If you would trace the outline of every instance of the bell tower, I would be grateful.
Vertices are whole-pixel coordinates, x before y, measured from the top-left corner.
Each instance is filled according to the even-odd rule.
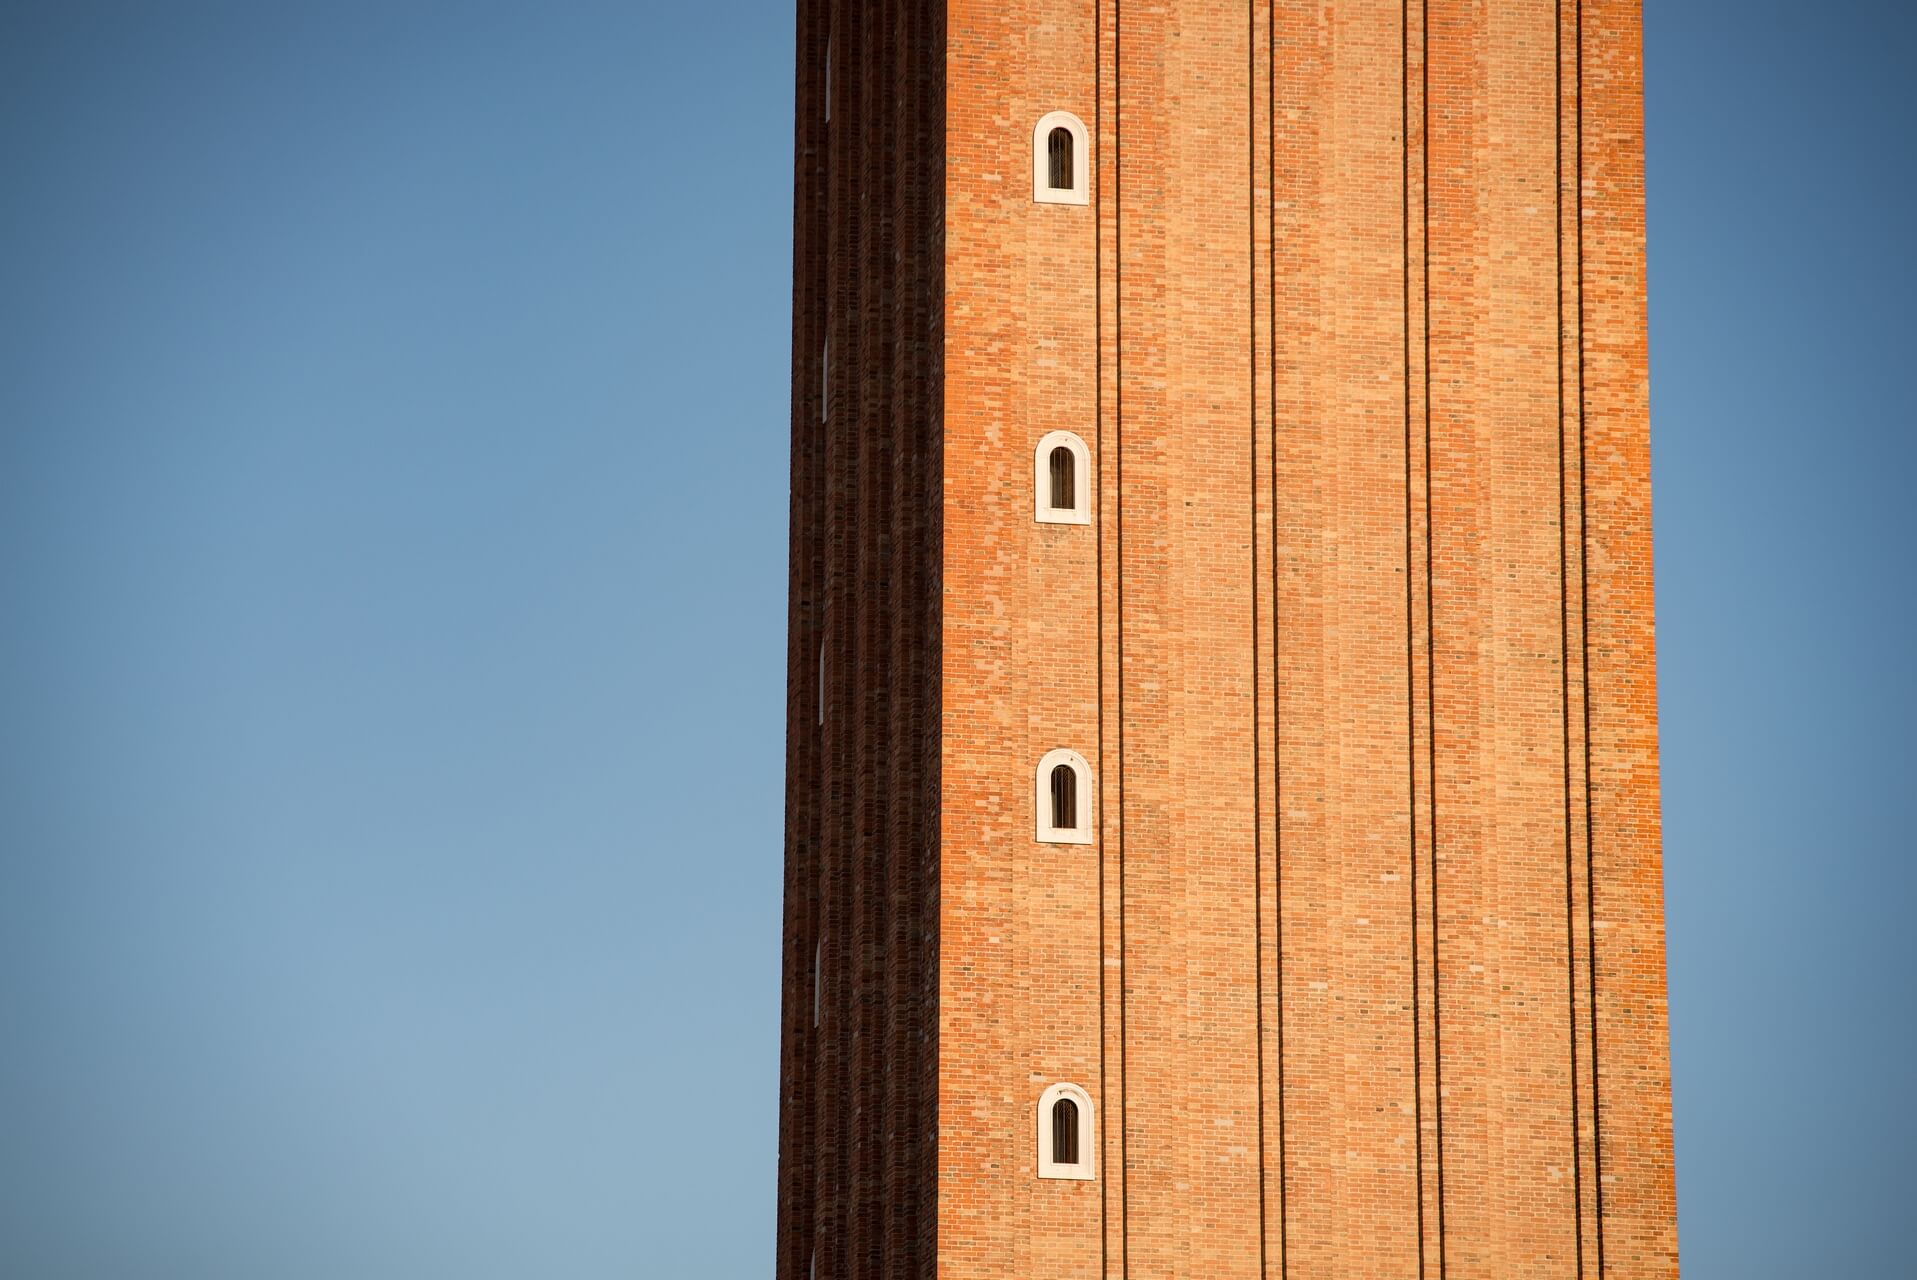
[[[1648,440],[1640,14],[1631,0],[799,0],[796,87],[787,810],[777,1275],[782,1280],[1675,1277],[1677,1270],[1663,929]]]

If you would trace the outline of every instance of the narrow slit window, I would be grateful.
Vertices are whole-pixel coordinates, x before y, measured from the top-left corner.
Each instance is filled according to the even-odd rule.
[[[1077,1104],[1069,1098],[1061,1098],[1054,1102],[1052,1109],[1053,1163],[1074,1166],[1079,1163],[1078,1146],[1079,1117]]]
[[[1077,828],[1076,773],[1070,764],[1059,764],[1054,767],[1051,774],[1051,792],[1052,826],[1059,830]]]
[[[1073,148],[1074,142],[1071,130],[1062,126],[1051,129],[1048,139],[1048,187],[1053,190],[1071,190],[1074,185],[1074,165]]]
[[[1052,449],[1049,460],[1050,504],[1053,509],[1059,511],[1070,511],[1076,508],[1073,452],[1068,446],[1060,445]]]

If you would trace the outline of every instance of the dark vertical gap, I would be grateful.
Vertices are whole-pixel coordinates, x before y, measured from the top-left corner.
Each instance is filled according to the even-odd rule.
[[[1418,1276],[1425,1277],[1424,1149],[1422,1127],[1422,1080],[1420,934],[1418,926],[1417,751],[1415,701],[1417,664],[1412,630],[1415,622],[1412,487],[1413,410],[1409,370],[1411,355],[1410,237],[1409,46],[1408,6],[1399,8],[1401,35],[1401,277],[1404,383],[1404,531],[1406,622],[1407,738],[1409,855],[1408,893],[1410,902],[1414,1081],[1414,1125]]]
[[[1273,525],[1271,544],[1271,593],[1273,661],[1273,720],[1272,801],[1274,820],[1274,1002],[1278,1107],[1279,1254],[1281,1280],[1289,1275],[1288,1225],[1290,1202],[1287,1183],[1284,1038],[1282,837],[1283,823],[1282,784],[1282,704],[1281,685],[1280,564],[1278,464],[1277,334],[1276,147],[1276,0],[1271,1],[1267,48],[1268,75],[1267,130],[1269,264],[1268,307],[1271,316],[1269,401],[1272,421],[1271,458],[1270,464]]]
[[[1570,773],[1571,713],[1569,678],[1568,521],[1565,517],[1567,490],[1564,429],[1565,403],[1563,226],[1563,110],[1564,106],[1562,8],[1554,3],[1554,200],[1556,263],[1556,314],[1558,513],[1560,528],[1560,606],[1561,714],[1565,833],[1564,837],[1567,1009],[1570,1068],[1572,1158],[1576,1275],[1584,1276],[1582,1169],[1579,1110],[1576,986],[1577,947],[1575,930],[1573,785]]]
[[[1103,46],[1104,0],[1094,5],[1094,118],[1090,132],[1089,180],[1092,190],[1087,193],[1093,215],[1094,253],[1094,283],[1095,445],[1087,465],[1088,512],[1095,532],[1097,636],[1095,663],[1099,708],[1097,731],[1098,846],[1098,1056],[1099,1088],[1094,1137],[1099,1165],[1106,1165],[1105,1124],[1110,1113],[1106,1053],[1106,931],[1104,785],[1108,771],[1104,747],[1105,564],[1102,511],[1104,441],[1103,248],[1103,185],[1099,178],[1103,162]],[[1109,1170],[1099,1182],[1100,1278],[1109,1277]]]
[[[1598,1068],[1597,979],[1595,912],[1596,888],[1592,796],[1589,655],[1589,583],[1590,541],[1588,535],[1586,448],[1588,406],[1584,360],[1586,333],[1583,227],[1583,125],[1586,96],[1583,75],[1582,0],[1576,0],[1575,60],[1577,97],[1575,170],[1580,204],[1575,244],[1578,267],[1578,381],[1579,403],[1578,455],[1579,459],[1579,523],[1583,554],[1580,586],[1583,617],[1580,640],[1583,666],[1585,822],[1586,826],[1587,930],[1592,941],[1588,955],[1592,1068],[1594,1184],[1597,1264],[1600,1277],[1605,1273],[1600,1087]]]
[[[1440,1280],[1446,1275],[1445,1209],[1443,1143],[1441,936],[1439,927],[1438,812],[1436,804],[1435,613],[1434,573],[1436,525],[1432,497],[1431,439],[1434,416],[1432,392],[1430,277],[1432,271],[1430,202],[1432,141],[1430,91],[1432,41],[1429,20],[1429,0],[1419,0],[1423,55],[1421,63],[1423,123],[1422,225],[1425,250],[1422,297],[1424,402],[1426,426],[1424,434],[1424,503],[1427,514],[1427,541],[1425,563],[1427,614],[1426,677],[1427,719],[1430,726],[1426,778],[1430,816],[1430,874],[1429,895],[1431,903],[1434,1054],[1434,1087],[1437,1230]]]
[[[1114,97],[1113,162],[1114,284],[1115,296],[1114,331],[1115,561],[1115,626],[1118,778],[1117,783],[1119,824],[1118,875],[1120,1093],[1122,1116],[1119,1135],[1122,1176],[1120,1207],[1121,1250],[1120,1275],[1129,1278],[1129,1056],[1126,976],[1125,771],[1124,666],[1124,560],[1123,439],[1124,417],[1123,388],[1123,169],[1122,146],[1123,114],[1123,0],[1114,0]]]
[[[1259,1278],[1265,1280],[1267,1258],[1267,1242],[1264,1095],[1262,925],[1262,773],[1259,681],[1260,639],[1258,608],[1257,446],[1258,442],[1257,388],[1258,376],[1257,312],[1256,183],[1256,18],[1257,0],[1247,0],[1247,118],[1248,370],[1249,427],[1248,438],[1248,482],[1250,527],[1251,711],[1254,815],[1251,877],[1254,930],[1254,998],[1256,1115],[1257,1119]]]

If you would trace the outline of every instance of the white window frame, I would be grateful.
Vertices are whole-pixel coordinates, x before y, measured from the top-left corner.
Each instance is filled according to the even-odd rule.
[[[1053,111],[1041,117],[1035,126],[1033,134],[1033,199],[1037,203],[1089,205],[1089,140],[1086,126],[1076,115],[1065,111]],[[1057,189],[1049,187],[1049,137],[1053,129],[1061,126],[1069,130],[1073,139],[1073,183],[1070,189]]]
[[[1057,748],[1045,754],[1036,768],[1034,800],[1035,836],[1036,842],[1051,844],[1090,844],[1094,842],[1095,821],[1091,770],[1084,757],[1066,748]],[[1050,778],[1053,768],[1061,764],[1070,765],[1076,776],[1075,801],[1079,825],[1068,829],[1051,826]]]
[[[1096,1160],[1094,1110],[1090,1095],[1079,1085],[1061,1082],[1051,1085],[1041,1094],[1037,1112],[1037,1173],[1040,1178],[1078,1180],[1093,1180],[1096,1175]],[[1062,1164],[1053,1159],[1051,1113],[1054,1102],[1067,1097],[1076,1104],[1078,1111],[1078,1141],[1080,1160],[1072,1164]]]
[[[1059,430],[1047,433],[1039,441],[1034,452],[1034,486],[1035,520],[1040,523],[1089,525],[1091,521],[1090,510],[1090,453],[1083,440],[1073,432]],[[1075,506],[1069,510],[1051,506],[1050,456],[1060,446],[1068,447],[1074,459],[1073,492]]]

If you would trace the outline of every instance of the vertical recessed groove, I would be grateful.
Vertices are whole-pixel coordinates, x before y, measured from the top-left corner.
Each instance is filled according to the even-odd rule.
[[[1104,7],[1102,0],[1093,7],[1093,120],[1088,141],[1091,149],[1091,208],[1093,228],[1094,445],[1092,477],[1096,479],[1086,487],[1093,508],[1096,620],[1095,676],[1098,702],[1097,739],[1098,888],[1098,1083],[1096,1148],[1100,1165],[1107,1165],[1105,1137],[1109,1114],[1107,1083],[1106,990],[1106,790],[1104,645],[1105,641],[1103,502],[1104,433],[1103,256],[1103,215],[1104,185],[1101,177],[1104,164],[1102,46]],[[1109,1200],[1110,1170],[1099,1182],[1100,1278],[1109,1276]]]
[[[1123,290],[1123,33],[1122,0],[1113,0],[1113,152],[1114,372],[1114,557],[1116,566],[1114,627],[1117,752],[1119,1026],[1121,1122],[1119,1128],[1120,1162],[1120,1276],[1129,1277],[1129,1210],[1130,1174],[1128,1133],[1130,1125],[1126,950],[1126,895],[1125,862],[1127,823],[1124,685],[1124,548],[1123,433],[1124,421],[1123,342],[1124,297]]]
[[[1564,427],[1565,417],[1565,366],[1562,327],[1564,311],[1563,162],[1563,87],[1562,12],[1554,6],[1554,227],[1556,239],[1556,313],[1559,330],[1556,345],[1557,380],[1559,561],[1562,766],[1563,771],[1566,970],[1569,1066],[1575,1273],[1580,1279],[1584,1273],[1584,1241],[1577,1032],[1577,952],[1573,861],[1575,848],[1571,766],[1571,722],[1568,522],[1564,520],[1567,492]]]
[[[1415,705],[1417,690],[1415,645],[1413,635],[1416,616],[1413,581],[1415,567],[1412,492],[1413,413],[1411,375],[1411,213],[1409,109],[1410,85],[1408,0],[1399,9],[1401,44],[1400,142],[1401,146],[1401,290],[1404,385],[1404,494],[1405,619],[1408,868],[1407,889],[1411,935],[1411,1003],[1412,1009],[1414,1149],[1418,1268],[1420,1280],[1426,1276],[1423,1116],[1422,1009],[1418,912],[1417,729]]]
[[[1429,161],[1431,141],[1429,0],[1420,0],[1422,130],[1424,166],[1421,188],[1424,265],[1422,276],[1422,319],[1425,432],[1423,438],[1424,507],[1427,514],[1425,558],[1425,643],[1427,722],[1432,728],[1427,740],[1426,784],[1430,817],[1429,858],[1429,891],[1432,937],[1432,1012],[1437,1234],[1439,1280],[1446,1275],[1444,1165],[1441,939],[1439,934],[1438,811],[1436,802],[1435,625],[1434,562],[1436,557],[1435,524],[1432,514],[1431,420],[1432,412],[1430,209]]]
[[[1581,668],[1585,714],[1584,751],[1586,894],[1587,928],[1591,943],[1587,956],[1589,970],[1592,1076],[1593,1160],[1597,1266],[1600,1278],[1605,1273],[1601,1088],[1598,1062],[1597,1007],[1598,1003],[1595,916],[1596,891],[1594,839],[1590,817],[1593,807],[1591,755],[1589,657],[1589,566],[1590,554],[1586,485],[1586,424],[1588,420],[1588,393],[1584,362],[1587,328],[1583,241],[1585,83],[1583,75],[1583,0],[1574,0],[1576,12],[1575,25],[1576,149],[1575,166],[1578,203],[1575,244],[1578,278],[1578,436],[1579,484],[1578,501],[1581,556]]]
[[[1278,487],[1277,257],[1276,116],[1276,0],[1273,0],[1267,43],[1267,116],[1268,240],[1271,250],[1268,262],[1268,293],[1271,330],[1268,397],[1272,424],[1270,483],[1273,518],[1270,576],[1271,580],[1273,705],[1272,796],[1273,819],[1274,961],[1273,967],[1275,1066],[1278,1103],[1279,1280],[1289,1276],[1288,1226],[1290,1202],[1287,1181],[1284,1069],[1283,902],[1283,830],[1281,742],[1282,708],[1280,661],[1282,630],[1279,624]]]
[[[1256,124],[1256,0],[1247,0],[1247,162],[1248,404],[1249,571],[1251,644],[1251,732],[1253,797],[1251,903],[1254,924],[1253,945],[1255,1062],[1258,1175],[1258,1220],[1259,1278],[1264,1280],[1267,1262],[1264,1077],[1262,855],[1262,762],[1260,756],[1260,692],[1259,688],[1260,634],[1258,623],[1258,513],[1257,468],[1258,438],[1257,389],[1258,378]]]

